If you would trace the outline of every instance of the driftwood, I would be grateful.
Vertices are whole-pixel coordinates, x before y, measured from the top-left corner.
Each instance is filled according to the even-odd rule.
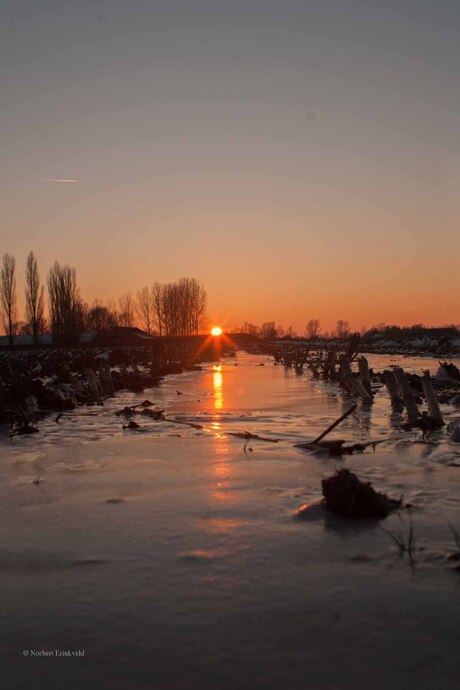
[[[372,391],[370,375],[369,370],[368,360],[363,356],[358,359],[359,373],[359,377],[364,387],[370,396],[372,397]]]
[[[336,355],[335,351],[327,351],[323,365],[323,378],[327,380],[335,381],[337,376],[336,369]]]
[[[93,370],[90,368],[85,368],[84,372],[89,389],[92,396],[95,400],[99,399],[100,395],[100,385]]]
[[[256,440],[260,440],[273,443],[278,443],[281,439],[277,439],[259,436],[258,434],[254,434],[250,432],[245,431],[243,432],[227,432],[228,435],[243,438],[247,440],[251,440],[252,439]]]
[[[351,362],[355,360],[359,352],[360,346],[360,334],[357,332],[351,335],[347,353],[347,357],[349,362]]]
[[[161,420],[165,419],[164,414],[164,410],[152,410],[149,408],[144,408],[138,413],[140,414],[155,420]]]
[[[408,381],[403,369],[399,367],[394,367],[394,375],[401,395],[406,409],[409,423],[416,425],[420,419],[421,416],[416,403],[414,393]]]
[[[449,363],[445,361],[441,362],[439,361],[440,370],[446,373],[449,378],[460,382],[460,370],[453,363]]]
[[[131,429],[136,430],[140,428],[140,425],[136,422],[134,420],[130,420],[128,424],[121,427],[124,429]]]
[[[114,386],[112,378],[111,371],[110,367],[108,363],[104,363],[101,367],[100,372],[100,378],[102,385],[105,394],[112,395],[114,392]]]
[[[423,390],[428,406],[430,416],[435,425],[440,426],[444,426],[444,422],[433,387],[429,371],[424,371],[421,381]]]
[[[404,404],[400,394],[398,385],[394,375],[392,372],[386,372],[383,379],[389,395],[392,407],[395,412],[402,412],[404,409]]]
[[[25,435],[37,433],[40,432],[38,428],[32,425],[27,421],[22,424],[22,425],[18,427],[12,432],[11,436],[18,435]]]
[[[117,416],[121,416],[130,417],[134,416],[137,412],[136,411],[136,406],[125,406],[123,409],[119,410],[114,413]]]
[[[339,358],[341,369],[341,373],[340,380],[341,386],[353,395],[357,395],[364,401],[369,403],[373,401],[373,397],[371,392],[366,390],[362,382],[358,378],[354,376],[351,369],[350,362],[347,355],[342,354]]]
[[[312,442],[307,442],[294,445],[299,448],[310,449],[315,448],[324,437],[328,434],[335,428],[351,414],[356,410],[357,404],[354,404],[344,413],[323,432]]]
[[[171,418],[163,417],[163,421],[169,422],[177,424],[189,426],[189,427],[197,429],[204,429],[204,426],[200,424],[186,421],[184,420],[180,420],[173,418]]]
[[[333,423],[319,436],[313,441],[313,444],[316,444],[320,441],[335,428],[351,414],[354,412],[357,406],[358,405],[354,404]]]
[[[357,452],[360,453],[364,452],[370,445],[375,450],[376,445],[385,441],[381,440],[373,440],[365,442],[358,442],[354,443],[341,439],[337,440],[323,441],[311,447],[311,449],[320,453],[327,453],[331,456],[337,456],[350,455]]]
[[[322,481],[322,487],[325,505],[329,510],[350,518],[386,518],[390,512],[401,506],[401,500],[393,500],[384,494],[376,492],[370,483],[363,482],[353,473],[346,469],[342,469],[333,476]]]

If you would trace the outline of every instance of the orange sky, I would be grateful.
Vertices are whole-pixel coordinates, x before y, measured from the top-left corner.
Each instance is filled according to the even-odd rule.
[[[171,281],[188,274],[201,280],[208,290],[210,320],[230,325],[271,320],[302,332],[307,319],[319,318],[327,330],[341,317],[357,329],[380,322],[437,325],[460,321],[458,298],[460,147],[457,130],[460,107],[458,35],[460,7],[452,1],[439,6],[424,2],[378,2],[268,0],[262,4],[250,1],[173,0],[169,3],[139,0],[135,12],[122,0],[106,3],[8,2],[2,8],[5,30],[0,78],[3,150],[0,177],[3,194],[0,250],[15,254],[21,273],[30,248],[37,254],[43,276],[55,259],[76,266],[83,298],[107,300],[155,281]]]

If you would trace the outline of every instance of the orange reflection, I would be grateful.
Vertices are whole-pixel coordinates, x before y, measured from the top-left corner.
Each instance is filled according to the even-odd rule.
[[[223,393],[222,389],[223,385],[223,378],[220,365],[219,367],[214,367],[213,376],[214,402],[214,408],[217,410],[221,410],[223,407]]]
[[[222,481],[216,481],[215,488],[213,495],[214,498],[222,502],[235,502],[235,496],[233,491],[231,482],[226,479],[230,472],[230,465],[220,465],[218,469],[215,466],[214,471],[216,475],[216,479],[220,479]]]
[[[231,479],[232,471],[231,463],[228,457],[229,451],[228,444],[228,440],[218,434],[216,436],[216,443],[214,449],[216,454],[216,458],[212,465],[212,472],[214,476],[214,487],[213,496],[220,501],[231,502],[235,500]]]
[[[222,334],[218,336],[208,335],[197,349],[193,358],[199,361],[201,355],[211,344],[214,351],[215,360],[219,360],[221,355],[223,345],[233,350],[238,350],[238,347],[232,339],[226,334],[222,332]]]
[[[223,531],[228,532],[233,531],[241,527],[245,524],[242,520],[229,518],[219,518],[215,517],[217,518],[212,518],[203,522],[203,527],[210,530],[222,532]]]
[[[213,432],[216,438],[224,438],[223,432],[222,432],[220,420],[219,422],[218,419],[215,419],[211,422],[209,431]]]

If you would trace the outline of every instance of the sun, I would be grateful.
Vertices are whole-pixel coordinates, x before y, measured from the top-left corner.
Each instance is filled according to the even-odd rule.
[[[216,337],[222,335],[222,328],[221,328],[218,326],[214,326],[211,330],[211,335]]]

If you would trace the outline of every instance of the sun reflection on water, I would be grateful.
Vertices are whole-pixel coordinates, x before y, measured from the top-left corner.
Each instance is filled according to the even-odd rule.
[[[213,372],[213,379],[214,401],[214,410],[223,410],[223,377],[221,367],[220,365],[214,367]]]
[[[221,413],[224,405],[223,392],[223,375],[221,365],[214,365],[212,373],[212,382],[214,397],[214,415],[210,427],[216,439],[215,451],[216,457],[212,467],[215,480],[213,496],[220,501],[233,501],[234,498],[229,479],[231,472],[231,467],[227,457],[229,451],[228,444],[228,440],[223,431],[221,421]]]

